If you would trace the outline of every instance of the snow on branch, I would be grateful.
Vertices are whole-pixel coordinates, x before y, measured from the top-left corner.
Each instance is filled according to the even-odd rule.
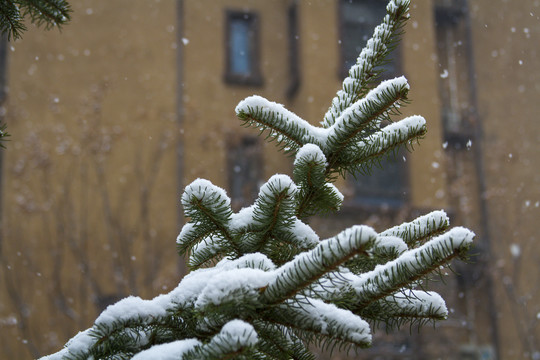
[[[263,230],[267,232],[278,226],[290,227],[292,224],[291,214],[294,214],[294,197],[297,190],[296,184],[286,175],[275,174],[261,188],[253,210],[253,218]]]
[[[186,353],[187,354],[181,358],[186,360],[205,359],[226,359],[234,355],[238,355],[242,352],[254,346],[258,341],[258,337],[256,332],[252,325],[241,320],[232,320],[225,324],[219,333],[213,337],[209,343],[196,346],[191,350]]]
[[[197,268],[201,267],[205,264],[209,263],[216,259],[220,257],[221,254],[226,253],[225,239],[222,238],[217,235],[213,236],[209,236],[198,242],[192,247],[189,261],[188,259],[190,268]]]
[[[378,86],[370,91],[367,95],[344,110],[341,114],[329,128],[326,136],[325,149],[330,152],[338,150],[347,145],[349,140],[354,138],[358,134],[366,127],[376,125],[383,119],[387,118],[389,113],[394,109],[399,108],[399,101],[406,98],[409,88],[406,78],[402,76],[397,78],[392,79],[381,82]]]
[[[273,278],[272,274],[263,270],[246,268],[234,269],[221,271],[213,275],[199,294],[195,303],[195,308],[203,311],[206,306],[220,306],[226,303],[233,303],[239,306],[244,306],[250,303],[258,303],[259,289],[265,287]]]
[[[245,126],[253,126],[258,127],[262,131],[269,130],[268,137],[277,141],[280,147],[288,151],[297,149],[308,143],[316,144],[322,146],[321,137],[323,133],[321,128],[313,126],[292,112],[288,110],[282,105],[268,100],[260,96],[250,96],[239,103],[235,110],[239,119],[243,120]]]
[[[196,339],[185,339],[163,344],[155,345],[148,349],[142,351],[134,356],[131,360],[175,360],[183,358],[183,355],[188,353],[194,350],[197,346],[201,346],[203,344]]]
[[[200,212],[199,210],[202,205],[209,210],[226,213],[230,213],[230,199],[227,195],[224,189],[212,184],[210,181],[203,179],[197,179],[186,187],[181,199],[182,204],[187,217],[197,217]]]
[[[371,251],[375,256],[387,258],[395,258],[401,254],[408,249],[407,245],[401,238],[394,236],[383,236],[379,235],[377,238]]]
[[[384,63],[385,59],[396,43],[396,37],[408,18],[409,0],[396,0],[390,1],[387,7],[387,14],[383,19],[382,23],[376,27],[372,36],[368,41],[358,57],[356,64],[352,66],[347,77],[343,82],[342,90],[338,91],[330,107],[325,115],[322,123],[325,128],[332,126],[337,118],[341,116],[343,111],[347,109],[367,92],[369,87],[378,77],[381,69],[375,69]]]
[[[59,352],[44,359],[135,358],[140,360],[181,358],[185,360],[238,358],[259,359],[313,359],[306,343],[367,347],[371,342],[371,333],[367,321],[394,324],[433,321],[446,318],[448,313],[445,303],[438,294],[414,289],[430,274],[456,257],[465,255],[474,236],[471,231],[458,227],[445,232],[450,224],[445,211],[435,211],[377,234],[371,227],[353,226],[322,242],[306,220],[310,216],[340,209],[344,197],[332,183],[341,175],[367,169],[381,157],[425,134],[427,121],[420,116],[412,116],[393,123],[391,118],[407,100],[409,85],[404,76],[384,81],[376,87],[372,86],[408,15],[409,0],[390,0],[382,24],[377,27],[337,94],[320,127],[314,126],[281,105],[257,96],[248,97],[237,105],[236,114],[245,126],[257,127],[284,150],[295,155],[293,177],[276,173],[263,185],[254,204],[234,213],[227,192],[207,180],[197,179],[187,186],[181,198],[187,220],[177,239],[179,252],[189,254],[189,264],[194,270],[184,277],[176,288],[151,300],[129,297],[106,308],[90,329],[77,335]]]
[[[185,225],[177,239],[178,248],[180,252],[184,252],[192,248],[197,243],[213,234],[219,233],[223,238],[230,239],[230,235],[227,229],[232,213],[231,202],[225,191],[221,188],[204,179],[197,179],[187,186],[183,194],[181,199],[186,217],[190,217],[192,221]]]
[[[370,136],[344,149],[343,153],[341,157],[350,163],[355,164],[362,169],[367,168],[372,163],[382,156],[390,152],[400,146],[408,144],[413,140],[426,134],[426,122],[424,118],[420,116],[411,116],[391,124],[376,132]]]
[[[334,237],[320,242],[314,249],[300,254],[291,261],[276,270],[277,274],[271,281],[266,288],[263,294],[264,301],[270,304],[280,302],[285,299],[290,298],[328,272],[333,270],[338,266],[352,257],[357,254],[366,251],[372,244],[376,237],[376,233],[372,228],[365,226],[355,226],[345,230]]]
[[[448,310],[444,301],[440,295],[434,292],[419,290],[403,289],[397,293],[380,299],[361,309],[358,313],[376,326],[380,322],[385,324],[387,330],[393,327],[399,328],[403,323],[423,325],[426,323],[438,321],[447,319],[448,314]]]
[[[317,145],[311,144],[306,144],[297,152],[294,163],[293,175],[296,182],[299,186],[305,189],[320,189],[327,182],[325,177],[327,165],[326,157],[322,151]]]
[[[348,310],[342,309],[333,304],[329,304],[317,299],[300,297],[287,301],[278,308],[280,313],[277,317],[278,320],[290,325],[294,328],[317,333],[334,339],[338,341],[352,343],[359,347],[366,347],[370,345],[372,340],[369,324],[358,316]]]
[[[441,233],[449,227],[449,219],[446,213],[442,210],[438,210],[419,217],[413,221],[390,228],[380,233],[380,236],[396,236],[403,239],[409,246],[414,247],[414,245],[423,243],[427,238]]]
[[[395,260],[382,265],[377,266],[373,271],[359,275],[357,279],[351,284],[358,296],[358,306],[362,307],[385,296],[391,295],[402,287],[424,277],[426,275],[441,265],[446,263],[451,259],[464,253],[469,247],[474,237],[474,233],[467,229],[460,227],[456,227],[445,233],[430,240],[420,247],[405,252]]]
[[[305,144],[297,153],[294,163],[293,174],[299,190],[296,195],[297,206],[296,213],[298,217],[305,217],[316,214],[334,211],[338,210],[342,205],[344,197],[334,185],[327,182],[327,169],[328,165],[326,157],[322,151],[317,145],[311,144]]]
[[[389,296],[384,299],[386,308],[388,313],[384,314],[388,316],[409,317],[418,317],[435,318],[440,320],[448,318],[448,310],[445,302],[441,296],[435,292],[429,291],[404,289],[402,292]]]
[[[271,102],[259,96],[251,96],[241,101],[236,108],[237,116],[249,126],[259,127],[262,131],[269,130],[271,138],[276,138],[279,144],[286,143],[281,147],[286,147],[290,151],[294,151],[308,144],[313,144],[320,148],[325,155],[329,155],[345,146],[366,127],[378,125],[382,119],[386,119],[391,112],[400,107],[400,101],[405,99],[408,92],[409,86],[404,76],[384,81],[370,92],[367,96],[359,100],[347,108],[333,124],[328,129],[313,126],[288,110],[283,105]],[[303,151],[313,155],[314,148],[310,147]],[[413,120],[404,120],[407,124]]]

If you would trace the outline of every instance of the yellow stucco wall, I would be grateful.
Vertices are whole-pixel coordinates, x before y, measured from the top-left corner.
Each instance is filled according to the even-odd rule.
[[[256,129],[242,129],[233,111],[238,101],[255,93],[284,105],[313,124],[319,124],[341,82],[339,71],[339,28],[337,2],[324,0],[299,1],[299,59],[302,69],[299,93],[287,99],[288,78],[287,11],[290,1],[199,0],[169,1],[85,0],[74,3],[74,20],[60,32],[31,28],[9,53],[7,119],[12,138],[3,154],[2,223],[0,286],[0,347],[5,358],[23,358],[56,350],[77,331],[89,326],[97,314],[95,291],[102,293],[101,305],[134,292],[148,298],[173,286],[180,280],[174,241],[180,222],[178,202],[182,186],[201,176],[226,189],[230,181],[226,161],[226,142],[241,135],[257,133]],[[402,71],[411,84],[410,103],[403,115],[422,114],[428,122],[428,134],[407,158],[409,203],[393,217],[409,221],[413,213],[447,207],[455,224],[469,226],[491,244],[486,275],[493,275],[502,360],[531,354],[531,342],[522,342],[522,331],[538,335],[528,328],[539,311],[535,269],[538,257],[536,220],[540,201],[537,157],[539,70],[535,45],[539,40],[538,3],[497,1],[497,7],[487,0],[471,2],[472,43],[479,119],[482,123],[483,137],[473,140],[471,151],[452,152],[444,149],[438,86],[441,71],[436,54],[432,1],[414,1],[401,47]],[[249,87],[224,83],[225,59],[225,9],[255,11],[260,17],[262,87]],[[445,290],[458,315],[433,332],[426,328],[422,333],[426,342],[455,348],[464,343],[483,345],[492,341],[484,279],[475,279],[478,288],[464,295],[453,276]],[[292,161],[269,144],[263,146],[264,180],[276,172],[290,173]],[[483,163],[488,227],[483,229],[475,148]],[[378,209],[354,210],[347,212],[347,221],[358,224],[383,218]],[[179,165],[178,146],[183,150],[183,162]],[[347,182],[337,184],[347,194]],[[524,317],[515,317],[516,308]],[[458,270],[469,272],[467,265]]]
[[[176,174],[176,144],[179,133],[176,122],[176,9],[175,2],[79,1],[73,3],[73,21],[60,32],[30,28],[22,40],[10,44],[8,76],[9,88],[6,121],[12,135],[3,159],[2,290],[0,294],[0,318],[9,320],[0,326],[2,357],[22,359],[54,351],[79,330],[90,326],[96,315],[96,289],[101,293],[98,308],[120,296],[137,293],[149,298],[178,282],[174,240],[178,231],[177,217],[179,192]],[[8,319],[18,318],[17,325]]]

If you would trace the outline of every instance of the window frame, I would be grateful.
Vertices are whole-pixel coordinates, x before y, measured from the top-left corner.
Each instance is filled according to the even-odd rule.
[[[286,91],[286,98],[290,100],[293,99],[299,90],[301,81],[300,66],[300,46],[299,11],[297,2],[294,2],[289,6],[287,14],[288,32],[287,36],[288,46],[288,62],[289,82]]]
[[[259,137],[255,135],[233,135],[228,140],[226,144],[226,160],[227,164],[228,192],[231,199],[231,203],[233,210],[237,211],[244,207],[249,206],[257,196],[263,181],[264,171],[264,159],[263,148]],[[240,166],[240,169],[235,169]]]
[[[370,173],[365,175],[359,174],[355,177],[351,176],[349,180],[349,185],[353,192],[351,199],[352,204],[357,207],[376,208],[395,209],[403,207],[410,202],[410,169],[407,165],[407,152],[403,147],[396,151],[397,152],[381,156],[380,160],[380,164],[373,164]],[[359,191],[360,185],[358,182],[361,177],[368,177],[373,180],[380,179],[376,174],[378,171],[381,176],[387,176],[391,177],[396,176],[400,176],[399,189],[392,188],[392,191],[384,191],[384,188],[377,188],[374,193],[371,187],[365,187],[365,191]],[[396,166],[400,166],[398,170],[399,174],[388,173],[388,162],[395,161]]]
[[[252,11],[225,9],[225,52],[225,64],[224,81],[229,84],[253,86],[263,86],[263,80],[260,65],[260,19],[258,14]],[[235,73],[232,71],[231,40],[231,29],[232,21],[242,20],[247,22],[250,32],[248,45],[250,60],[250,74],[243,74]]]

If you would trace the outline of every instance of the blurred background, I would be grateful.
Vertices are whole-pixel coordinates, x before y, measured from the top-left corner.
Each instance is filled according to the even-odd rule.
[[[0,217],[0,357],[15,359],[35,358],[59,350],[70,337],[91,325],[98,314],[108,305],[129,294],[150,298],[173,289],[187,271],[176,251],[175,240],[184,220],[179,200],[183,187],[200,176],[228,190],[236,210],[251,203],[267,178],[276,172],[291,173],[292,161],[258,136],[256,131],[242,128],[233,111],[238,101],[255,93],[282,104],[313,124],[319,123],[352,63],[385,13],[385,0],[109,0],[72,0],[73,20],[59,31],[30,28],[21,40],[0,44],[0,116],[11,134],[6,150],[0,150]],[[540,248],[537,244],[540,215],[540,121],[540,0],[412,0],[411,16],[399,45],[393,52],[382,79],[405,75],[410,82],[412,103],[403,110],[404,115],[421,114],[428,120],[428,134],[411,153],[399,153],[368,175],[337,182],[346,199],[340,215],[314,219],[311,224],[322,239],[354,224],[371,224],[378,232],[434,209],[446,209],[453,224],[473,229],[478,235],[470,264],[460,263],[429,287],[442,293],[451,312],[448,320],[429,327],[375,332],[374,347],[350,356],[357,359],[540,359]],[[347,355],[321,353],[320,359],[345,359]]]

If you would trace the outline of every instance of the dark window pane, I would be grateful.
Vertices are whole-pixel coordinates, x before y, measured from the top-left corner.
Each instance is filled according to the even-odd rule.
[[[245,19],[241,19],[237,18],[230,21],[230,69],[231,73],[239,75],[249,75],[251,72],[251,66],[252,58],[250,48],[250,23]]]
[[[260,74],[259,62],[258,25],[258,17],[255,13],[239,11],[226,11],[226,54],[225,81],[229,83],[245,85],[262,85],[262,80]]]
[[[381,161],[381,167],[374,166],[370,175],[359,175],[353,182],[355,201],[360,205],[375,205],[398,206],[402,205],[406,201],[407,179],[407,174],[403,159],[403,155],[400,154],[395,157],[386,158]]]
[[[229,179],[229,191],[232,202],[233,209],[238,210],[242,207],[250,205],[254,200],[258,194],[259,188],[261,184],[263,167],[262,164],[262,153],[258,137],[246,136],[237,140],[230,141],[228,145],[228,151],[227,155],[228,159]]]

